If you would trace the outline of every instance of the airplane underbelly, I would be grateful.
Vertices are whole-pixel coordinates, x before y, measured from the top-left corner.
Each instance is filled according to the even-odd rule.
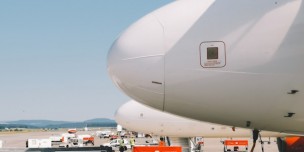
[[[304,118],[304,114],[300,107],[304,107],[301,94],[290,94],[295,87],[291,87],[290,83],[296,83],[298,79],[290,81],[290,77],[280,77],[279,75],[265,74],[215,72],[209,73],[196,71],[190,75],[188,70],[186,74],[177,76],[175,75],[166,74],[165,105],[165,111],[181,115],[199,120],[207,121],[222,124],[229,124],[233,126],[264,129],[276,129],[276,131],[283,131],[285,127],[289,128],[291,120]],[[180,81],[182,77],[191,77],[192,81]],[[288,112],[296,113],[293,118],[287,118]],[[303,130],[300,126],[293,126],[293,130]],[[303,89],[298,86],[297,89]]]

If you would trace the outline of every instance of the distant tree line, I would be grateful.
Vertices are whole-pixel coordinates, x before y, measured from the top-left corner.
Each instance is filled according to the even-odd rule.
[[[65,124],[51,125],[40,127],[27,125],[17,124],[0,124],[0,130],[4,130],[6,128],[18,128],[33,129],[54,128],[76,128],[93,127],[116,127],[117,125],[117,123],[109,122],[105,123],[69,123]]]
[[[114,123],[108,122],[110,123],[91,123],[86,125],[89,127],[116,127],[117,125],[117,123],[113,122]]]
[[[19,124],[0,124],[0,129],[11,128],[37,128],[37,127],[25,125]]]

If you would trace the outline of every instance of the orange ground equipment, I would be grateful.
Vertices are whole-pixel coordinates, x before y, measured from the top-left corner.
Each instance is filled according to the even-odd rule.
[[[180,146],[134,146],[133,148],[133,152],[157,152],[155,151],[160,152],[182,152],[182,147]]]
[[[248,140],[225,140],[224,143],[224,152],[230,151],[241,152],[247,152],[248,150]],[[240,147],[244,147],[243,150],[240,150]],[[233,149],[228,149],[229,147],[233,147]]]
[[[303,152],[304,150],[304,137],[286,137],[285,140],[286,144],[286,148],[285,151],[288,152]]]

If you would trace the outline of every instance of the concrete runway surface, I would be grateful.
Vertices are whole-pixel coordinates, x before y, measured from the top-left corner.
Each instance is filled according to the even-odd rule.
[[[60,129],[62,130],[54,131],[39,131],[22,132],[6,133],[0,132],[0,139],[3,143],[2,148],[0,148],[0,151],[14,151],[18,152],[27,150],[24,148],[26,147],[25,143],[27,139],[46,139],[50,137],[51,136],[62,135],[60,134],[65,133],[68,131],[65,129]],[[221,141],[226,139],[225,138],[221,139],[219,138],[205,138],[204,141],[204,146],[201,148],[203,152],[223,152],[224,146],[221,142]],[[264,152],[278,152],[277,143],[276,145],[275,138],[270,138],[271,143],[269,144],[266,142],[264,144]],[[104,143],[109,142],[110,140],[106,138],[105,139],[101,139],[97,137],[95,137],[95,145],[93,145],[98,147]],[[97,131],[95,130],[93,131],[78,131],[77,134],[79,135],[84,134],[88,134],[92,135]],[[137,138],[135,143],[143,143],[147,140],[151,140],[151,138]],[[255,148],[255,152],[262,152],[261,144],[257,143]],[[252,140],[248,138],[242,138],[242,140],[247,140],[249,141],[249,145],[248,150],[249,151],[252,145]],[[270,139],[268,138],[263,138],[263,141],[268,141]],[[240,151],[244,148],[240,147]],[[113,150],[118,151],[118,148]],[[229,148],[233,150],[233,147]],[[154,138],[157,140],[157,137]]]

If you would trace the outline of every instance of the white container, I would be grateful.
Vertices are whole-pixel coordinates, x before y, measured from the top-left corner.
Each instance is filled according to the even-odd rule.
[[[1,149],[3,145],[3,141],[1,140],[0,140],[0,147]]]
[[[120,132],[122,131],[122,126],[121,125],[117,125],[117,131]]]
[[[52,146],[51,139],[28,139],[28,148],[51,148]]]
[[[52,143],[50,139],[40,139],[39,142],[39,148],[51,148],[52,147]]]
[[[51,136],[49,139],[53,142],[60,142],[62,139],[62,137],[60,136]]]
[[[77,136],[74,134],[65,133],[61,135],[62,142],[64,143],[68,143],[68,139],[73,138],[75,138]]]
[[[28,139],[28,148],[38,148],[39,146],[39,144],[38,139]]]

